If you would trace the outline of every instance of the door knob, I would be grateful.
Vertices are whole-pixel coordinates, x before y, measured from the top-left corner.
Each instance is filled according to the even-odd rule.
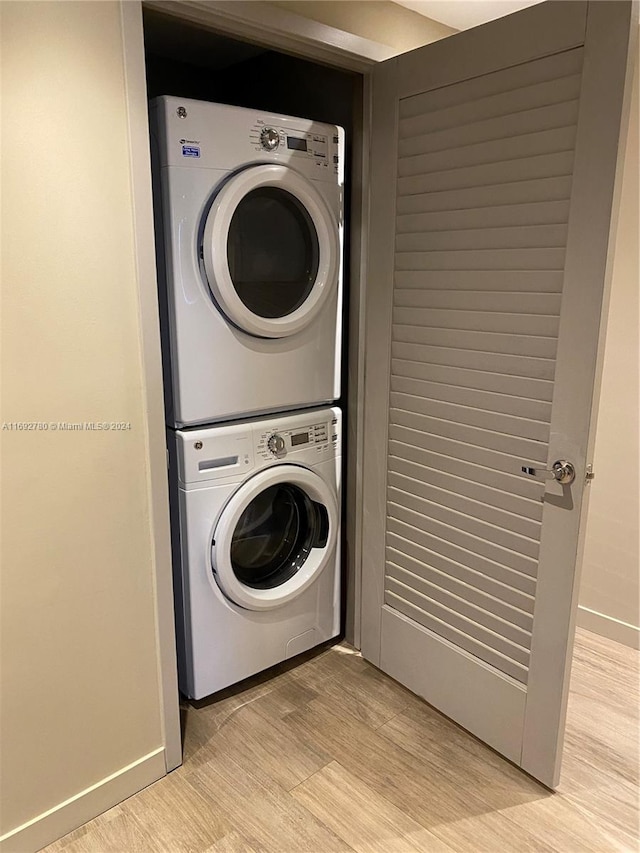
[[[542,469],[526,466],[522,466],[522,472],[539,480],[549,480],[553,479],[563,485],[569,485],[574,481],[576,474],[574,465],[570,462],[566,460],[559,460],[553,463],[551,469]]]

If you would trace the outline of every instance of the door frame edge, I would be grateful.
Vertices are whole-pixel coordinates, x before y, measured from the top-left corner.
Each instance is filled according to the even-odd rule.
[[[176,654],[166,442],[156,265],[147,104],[141,3],[119,0],[123,56],[123,70],[127,118],[135,266],[137,285],[140,350],[144,397],[146,401],[145,440],[147,455],[147,495],[150,513],[157,665],[165,764],[167,773],[182,764],[182,748]]]
[[[278,51],[285,52],[313,61],[324,63],[341,69],[365,73],[378,63],[397,54],[398,50],[389,46],[313,20],[266,3],[245,2],[245,0],[142,0],[142,5],[146,8],[187,22]]]

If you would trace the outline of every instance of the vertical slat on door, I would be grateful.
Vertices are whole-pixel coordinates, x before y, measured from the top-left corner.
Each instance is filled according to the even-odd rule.
[[[542,513],[543,484],[523,477],[522,465],[546,466],[583,51],[579,48],[400,100],[387,489],[387,523],[384,604],[522,685],[527,683]]]

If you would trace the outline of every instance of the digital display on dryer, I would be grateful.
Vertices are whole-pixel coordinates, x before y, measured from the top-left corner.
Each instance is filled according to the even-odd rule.
[[[309,434],[307,431],[306,433],[292,434],[291,437],[291,446],[294,447],[300,445],[305,444],[309,442]]]
[[[289,149],[301,151],[308,151],[306,139],[288,136],[287,137],[287,146]]]

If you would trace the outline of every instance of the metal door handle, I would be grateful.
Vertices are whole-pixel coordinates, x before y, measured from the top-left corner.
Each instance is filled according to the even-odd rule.
[[[554,480],[564,485],[569,485],[574,481],[576,474],[574,465],[570,462],[566,460],[559,460],[553,463],[551,469],[542,469],[526,466],[522,466],[522,472],[539,480]]]

